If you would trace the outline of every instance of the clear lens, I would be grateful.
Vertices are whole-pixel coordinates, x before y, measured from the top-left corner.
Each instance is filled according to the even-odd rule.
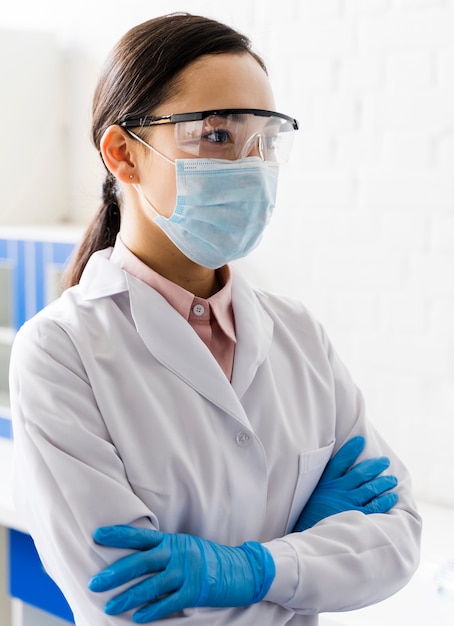
[[[203,120],[175,123],[175,140],[177,148],[190,155],[201,158],[210,158],[234,160],[250,156],[259,156],[266,161],[275,161],[280,163],[288,161],[293,141],[294,133],[293,126],[287,120],[274,116],[259,116],[248,113],[233,113],[225,116],[213,115]]]

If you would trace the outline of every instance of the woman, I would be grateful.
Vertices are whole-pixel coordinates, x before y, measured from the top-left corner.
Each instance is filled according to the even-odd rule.
[[[44,564],[69,601],[78,626],[100,626],[167,619],[166,623],[266,625],[316,624],[319,612],[348,610],[382,600],[406,583],[417,565],[420,524],[410,493],[409,476],[400,461],[367,421],[361,396],[320,326],[301,304],[253,289],[229,264],[257,245],[274,205],[279,163],[287,159],[297,121],[277,112],[263,61],[252,51],[248,40],[225,25],[201,17],[179,14],[151,20],[129,31],[113,50],[98,84],[93,104],[93,139],[107,169],[103,203],[74,260],[69,277],[69,290],[22,328],[16,339],[11,362],[11,392],[16,452],[15,487],[18,508],[28,523]],[[350,469],[364,447],[368,459]],[[389,466],[393,474],[380,475]]]

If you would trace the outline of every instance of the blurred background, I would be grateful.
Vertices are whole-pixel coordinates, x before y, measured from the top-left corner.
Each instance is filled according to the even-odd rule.
[[[267,63],[276,98],[277,110],[297,118],[301,124],[290,163],[281,170],[278,206],[261,246],[240,265],[256,285],[299,298],[320,319],[366,397],[370,418],[411,470],[417,499],[454,510],[454,237],[454,0],[235,0],[219,3],[207,0],[79,0],[74,4],[55,0],[18,0],[0,12],[0,100],[1,132],[0,177],[3,198],[0,208],[0,239],[20,238],[23,229],[46,240],[57,229],[61,240],[71,240],[85,228],[98,206],[103,169],[89,138],[91,98],[101,64],[112,46],[131,27],[154,16],[175,11],[198,13],[224,21],[248,35]],[[0,299],[4,299],[7,279],[0,276]],[[0,328],[0,342],[7,344],[12,336]]]

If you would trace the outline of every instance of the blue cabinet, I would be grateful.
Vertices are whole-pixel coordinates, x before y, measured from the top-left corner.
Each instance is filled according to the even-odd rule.
[[[9,409],[8,373],[10,350],[15,333],[25,321],[58,296],[60,292],[59,282],[65,266],[74,249],[78,236],[75,232],[59,238],[45,237],[33,236],[34,231],[29,229],[0,229],[0,436],[8,438],[12,436]]]
[[[80,236],[78,231],[64,232],[54,229],[18,229],[0,228],[0,437],[12,438],[11,420],[9,406],[8,375],[10,352],[15,334],[22,324],[60,294],[61,290],[60,282],[62,274]],[[28,604],[51,614],[70,623],[74,623],[71,610],[59,589],[45,571],[40,560],[31,537],[19,531],[9,529],[9,550],[10,595]]]
[[[27,534],[14,530],[9,530],[9,537],[10,553],[9,564],[10,592],[11,596],[19,599],[35,607],[48,612],[74,625],[73,615],[62,593],[45,571],[42,565],[31,537]]]

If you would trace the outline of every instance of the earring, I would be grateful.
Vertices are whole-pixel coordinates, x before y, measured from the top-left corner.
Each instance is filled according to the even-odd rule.
[[[129,179],[133,179],[134,177],[133,173],[132,175],[131,173],[129,176]]]

